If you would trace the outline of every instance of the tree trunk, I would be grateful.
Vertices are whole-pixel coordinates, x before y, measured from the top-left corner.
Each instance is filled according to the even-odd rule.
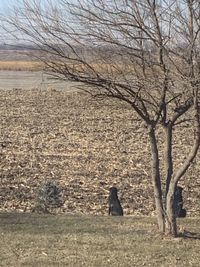
[[[160,176],[159,157],[158,153],[157,142],[155,134],[155,129],[151,126],[149,131],[150,143],[151,147],[152,163],[152,182],[153,186],[155,203],[156,207],[157,219],[159,231],[163,233],[165,232],[165,217],[163,211],[162,194]]]
[[[167,196],[166,203],[166,233],[169,235],[173,235],[171,236],[177,237],[177,226],[176,217],[174,213],[173,202],[174,204],[174,195],[176,184],[171,182],[170,185]]]
[[[165,145],[165,161],[166,179],[166,184],[165,197],[167,197],[168,192],[171,180],[173,173],[173,167],[172,150],[172,123],[168,122],[170,123],[165,127],[165,134],[166,138]]]

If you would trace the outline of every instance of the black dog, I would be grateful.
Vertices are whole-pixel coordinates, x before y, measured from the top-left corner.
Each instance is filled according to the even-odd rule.
[[[115,187],[111,187],[109,190],[110,192],[108,200],[109,208],[109,215],[116,216],[123,216],[123,210],[121,206],[120,202],[117,195],[117,188]]]
[[[183,188],[179,186],[177,186],[175,190],[174,199],[174,206],[173,204],[174,212],[175,216],[179,218],[183,218],[186,217],[186,209],[183,209],[183,199],[182,194]]]

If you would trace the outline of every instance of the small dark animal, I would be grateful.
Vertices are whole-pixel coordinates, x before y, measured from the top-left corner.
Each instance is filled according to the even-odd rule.
[[[174,206],[173,204],[174,212],[176,217],[181,218],[186,217],[186,209],[183,209],[183,199],[182,194],[183,188],[179,186],[177,186],[175,191],[174,198]]]
[[[109,207],[109,215],[116,216],[123,216],[123,211],[122,207],[118,198],[117,192],[117,188],[115,187],[111,187],[109,190],[110,194],[109,195],[108,201]]]

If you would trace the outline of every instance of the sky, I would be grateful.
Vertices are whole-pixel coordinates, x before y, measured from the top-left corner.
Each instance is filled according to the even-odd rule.
[[[17,0],[0,0],[0,13],[6,14],[4,13],[7,12],[8,12],[9,7],[11,7],[17,4],[17,2],[20,2]]]
[[[15,6],[20,5],[18,4],[22,1],[20,0],[0,0],[0,12],[3,12],[1,11],[5,12],[5,11],[7,12],[10,6],[11,9],[14,5]],[[56,3],[57,1],[58,0],[54,0],[52,1]],[[44,2],[45,2],[45,0],[41,0]]]
[[[13,6],[19,6],[19,5],[21,1],[22,0],[0,0],[0,11],[1,15],[3,13],[4,15],[9,12],[10,7],[12,9]],[[44,1],[46,0],[41,0]]]
[[[1,17],[1,16],[5,16],[5,18],[8,14],[9,16],[9,9],[11,9],[18,4],[22,0],[0,0],[0,19]],[[3,42],[7,42],[7,41],[6,37],[7,38],[5,34],[5,32],[0,26],[0,44],[5,43]]]
[[[8,11],[12,11],[14,7],[20,7],[20,3],[24,2],[22,1],[24,0],[0,0],[0,20],[2,16],[3,17],[9,16],[10,12]],[[0,26],[0,44],[5,43],[9,43],[9,41],[7,39],[7,34]],[[45,3],[46,2],[51,1],[57,4],[58,0],[36,0],[36,2],[37,4],[37,1],[41,1],[41,3]],[[28,2],[29,2],[29,0],[27,0]],[[74,1],[76,0],[72,0]]]

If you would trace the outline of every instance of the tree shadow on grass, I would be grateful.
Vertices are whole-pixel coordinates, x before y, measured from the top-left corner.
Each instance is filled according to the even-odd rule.
[[[189,239],[200,240],[200,233],[192,232],[184,230],[185,231],[181,233],[177,236],[187,239]]]

